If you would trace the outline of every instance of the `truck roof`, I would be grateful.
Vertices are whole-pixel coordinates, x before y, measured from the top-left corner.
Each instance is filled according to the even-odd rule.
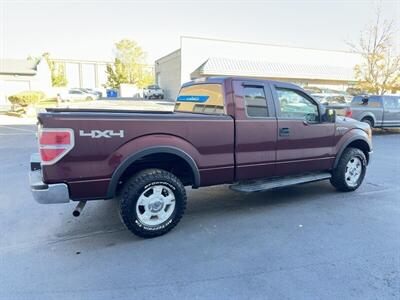
[[[236,80],[249,81],[247,82],[256,81],[260,81],[267,82],[273,84],[277,84],[282,87],[292,88],[296,88],[297,89],[302,88],[294,84],[286,82],[263,79],[255,78],[243,77],[225,76],[221,76],[219,77],[204,77],[192,80],[183,84],[182,83],[182,88],[185,87],[197,84],[207,84],[211,83],[224,84],[225,81],[234,79]]]

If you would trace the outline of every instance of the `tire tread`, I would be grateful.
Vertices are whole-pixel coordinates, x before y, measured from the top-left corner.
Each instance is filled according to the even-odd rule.
[[[173,229],[179,222],[183,215],[186,208],[187,200],[186,192],[182,183],[176,176],[171,173],[161,169],[147,169],[137,173],[128,180],[123,188],[121,196],[119,209],[121,218],[125,226],[134,234],[144,238],[151,238],[163,235]],[[167,226],[159,230],[151,231],[135,226],[130,210],[132,204],[132,197],[134,197],[140,188],[153,181],[157,181],[161,180],[167,181],[173,184],[181,195],[182,199],[180,206],[176,208],[176,213],[171,223]]]
[[[330,180],[331,184],[336,188],[341,191],[347,192],[356,190],[361,184],[365,175],[366,158],[364,153],[360,149],[356,148],[348,147],[350,148],[345,149],[341,156],[338,164],[336,168],[332,172],[332,176]],[[363,170],[361,176],[360,182],[357,186],[353,187],[348,186],[345,180],[344,175],[346,165],[349,159],[354,156],[357,156],[361,158],[363,165]]]

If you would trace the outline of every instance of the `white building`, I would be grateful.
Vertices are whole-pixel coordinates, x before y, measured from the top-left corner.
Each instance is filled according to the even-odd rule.
[[[45,59],[38,60],[32,59],[19,60],[17,59],[5,59],[0,61],[0,109],[5,108],[9,108],[8,96],[24,91],[31,91],[29,90],[41,91],[48,93],[51,89],[51,73],[48,65]]]
[[[85,60],[63,59],[52,59],[56,64],[61,65],[64,71],[64,74],[67,80],[67,87],[72,88],[102,88],[107,81],[107,77],[106,70],[107,65],[114,65],[114,63],[110,61],[95,61]]]
[[[49,97],[54,97],[62,90],[68,88],[90,88],[105,91],[104,87],[107,81],[107,75],[106,71],[107,65],[113,66],[115,62],[107,61],[100,61],[69,59],[51,59],[62,70],[67,81],[66,87],[62,88],[52,88],[51,77],[51,72],[45,58],[38,59],[0,59],[0,110],[11,108],[7,98],[11,95],[24,91],[43,91]],[[154,73],[154,66],[145,65],[143,69],[147,72]]]
[[[305,48],[222,40],[182,36],[179,49],[155,61],[156,82],[164,89],[168,98],[175,98],[179,91],[181,84],[196,78],[208,76],[238,76],[287,81],[304,86],[312,86],[344,90],[355,83],[354,72],[354,66],[360,62],[360,56],[355,53],[339,51]]]

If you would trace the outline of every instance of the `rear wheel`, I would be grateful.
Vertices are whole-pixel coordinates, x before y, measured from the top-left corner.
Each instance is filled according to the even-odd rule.
[[[129,230],[136,235],[146,238],[150,238],[162,235],[168,232],[177,225],[184,213],[186,206],[186,193],[184,187],[178,178],[171,173],[158,169],[147,169],[132,177],[124,186],[120,202],[120,214],[124,223]]]
[[[368,117],[365,118],[364,117],[361,121],[368,124],[370,127],[371,128],[373,128],[374,124],[374,122],[372,118]]]
[[[357,189],[361,184],[365,176],[366,170],[367,161],[364,153],[360,149],[354,148],[346,148],[343,153],[336,168],[332,172],[331,184],[339,190],[342,191],[353,191]]]

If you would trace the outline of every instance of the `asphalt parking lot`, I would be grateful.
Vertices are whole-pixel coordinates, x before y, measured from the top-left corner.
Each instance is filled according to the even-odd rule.
[[[340,193],[335,191],[327,181],[254,194],[241,194],[230,191],[227,185],[189,191],[188,211],[178,226],[167,235],[154,239],[146,240],[135,237],[123,227],[118,217],[116,201],[96,201],[88,203],[81,217],[75,219],[72,215],[74,204],[42,205],[35,203],[30,194],[27,175],[30,154],[37,151],[33,125],[7,125],[0,128],[0,299],[254,299],[400,299],[400,133],[392,131],[387,133],[378,132],[374,133],[374,156],[363,185],[355,193]]]

